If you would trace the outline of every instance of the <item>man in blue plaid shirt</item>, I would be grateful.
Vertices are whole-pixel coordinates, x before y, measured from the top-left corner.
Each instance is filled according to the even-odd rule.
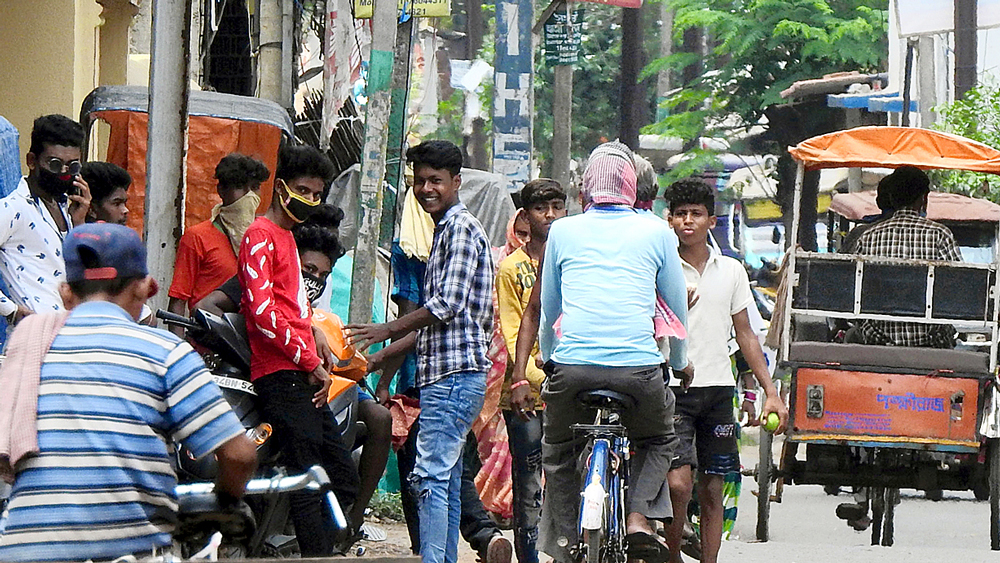
[[[424,283],[424,305],[415,311],[388,323],[373,325],[348,325],[352,341],[360,349],[391,338],[394,342],[383,352],[384,359],[417,348],[416,386],[420,389],[421,410],[416,463],[409,482],[417,497],[420,526],[421,557],[425,563],[456,563],[459,532],[462,455],[466,437],[483,404],[489,362],[487,350],[492,328],[492,298],[494,269],[489,241],[480,223],[459,201],[458,192],[461,181],[462,154],[458,147],[447,141],[431,140],[407,150],[407,159],[413,166],[415,195],[422,208],[431,215],[436,225]],[[369,363],[369,371],[380,369],[380,365]]]

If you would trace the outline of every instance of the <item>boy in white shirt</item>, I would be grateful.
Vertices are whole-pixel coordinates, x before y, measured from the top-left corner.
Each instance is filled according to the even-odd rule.
[[[784,432],[788,413],[771,380],[760,344],[749,322],[748,307],[755,306],[746,270],[739,261],[719,254],[708,245],[708,231],[716,225],[714,193],[711,187],[701,181],[689,178],[672,184],[667,192],[670,213],[668,219],[679,239],[679,252],[687,286],[693,292],[688,313],[688,354],[695,376],[673,388],[676,399],[674,422],[677,439],[674,445],[674,458],[668,477],[674,514],[686,514],[693,487],[693,469],[698,468],[698,492],[701,520],[702,563],[716,563],[720,547],[723,524],[723,487],[725,474],[740,469],[737,440],[739,427],[734,415],[733,401],[736,384],[727,344],[734,329],[737,342],[767,398],[763,408],[763,418],[775,412],[781,420],[776,433]],[[666,530],[673,561],[679,563],[684,518],[675,518]]]

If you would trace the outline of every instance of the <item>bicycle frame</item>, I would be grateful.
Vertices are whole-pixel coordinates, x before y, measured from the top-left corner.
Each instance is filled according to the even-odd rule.
[[[630,443],[625,434],[625,428],[613,420],[614,411],[599,408],[593,425],[573,425],[574,432],[589,435],[591,444],[591,452],[587,461],[586,476],[583,482],[578,527],[579,542],[575,549],[578,558],[591,562],[604,561],[611,563],[625,563],[626,512],[625,499],[628,486],[628,470],[630,455]],[[596,549],[599,553],[590,553]]]

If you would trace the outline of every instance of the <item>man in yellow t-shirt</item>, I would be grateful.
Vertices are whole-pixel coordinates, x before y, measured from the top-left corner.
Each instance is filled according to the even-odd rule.
[[[495,284],[499,309],[500,326],[508,349],[510,368],[514,365],[517,337],[522,317],[528,303],[551,223],[566,215],[566,194],[558,182],[550,179],[536,179],[527,183],[521,191],[521,203],[530,227],[530,240],[500,263]],[[513,411],[510,404],[511,378],[508,370],[501,399],[501,405],[507,426],[512,461],[514,545],[518,563],[538,563],[536,542],[541,503],[541,452],[542,422],[540,412]],[[529,385],[538,410],[542,405],[539,396],[544,374],[534,361],[538,351],[536,343],[526,370],[526,379],[516,385]]]

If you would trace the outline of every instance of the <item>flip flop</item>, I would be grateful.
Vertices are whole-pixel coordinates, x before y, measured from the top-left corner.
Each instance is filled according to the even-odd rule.
[[[644,532],[634,532],[626,535],[626,553],[630,559],[641,559],[647,563],[666,563],[670,557],[670,552],[668,546],[660,541],[658,537]]]

